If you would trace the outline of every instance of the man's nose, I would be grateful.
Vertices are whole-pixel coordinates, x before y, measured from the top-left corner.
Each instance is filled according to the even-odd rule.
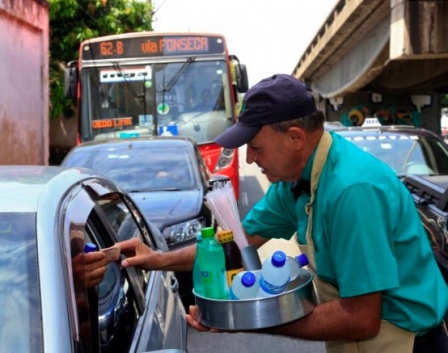
[[[246,162],[247,164],[251,164],[256,161],[256,157],[254,153],[253,153],[249,147],[247,147],[246,154]]]

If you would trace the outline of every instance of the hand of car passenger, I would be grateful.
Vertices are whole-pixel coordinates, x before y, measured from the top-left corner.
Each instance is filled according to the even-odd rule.
[[[76,255],[72,257],[72,266],[73,274],[75,281],[75,286],[80,287],[84,287],[84,284],[88,288],[92,287],[100,283],[104,277],[106,270],[106,266],[108,262],[105,254],[101,252],[97,252],[85,253],[81,252]]]
[[[101,252],[97,251],[96,252],[92,252],[84,254],[85,269],[86,283],[87,287],[90,288],[100,283],[103,279],[107,269],[107,265],[108,261],[105,254]]]
[[[127,258],[121,261],[121,266],[125,268],[133,266],[138,266],[146,270],[150,270],[158,267],[151,262],[151,256],[157,253],[143,243],[140,239],[136,238],[132,238],[115,244],[121,247],[121,253],[126,254]]]

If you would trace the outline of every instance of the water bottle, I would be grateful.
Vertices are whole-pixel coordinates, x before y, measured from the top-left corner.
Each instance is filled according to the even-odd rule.
[[[247,271],[242,271],[235,275],[230,289],[230,298],[235,300],[242,299],[253,299],[257,297],[259,290],[259,282],[257,276],[253,272]]]
[[[290,269],[290,281],[291,281],[295,280],[298,276],[301,268],[305,266],[309,263],[307,256],[305,254],[301,254],[297,256],[293,258],[294,257],[287,256],[287,261],[289,265]]]
[[[201,247],[203,247],[202,236],[200,232],[196,234],[196,255],[193,267],[193,272],[192,270],[193,278],[193,287],[196,295],[204,296],[204,290],[199,264],[198,258],[201,256],[197,254],[201,252]]]
[[[223,248],[225,256],[226,272],[227,283],[230,288],[232,284],[234,276],[243,270],[242,258],[240,250],[237,244],[234,240],[233,232],[230,230],[222,230],[217,233],[217,237]]]
[[[84,249],[84,253],[87,253],[94,252],[98,250],[98,247],[93,243],[88,242],[87,244],[86,242]]]
[[[286,260],[286,254],[282,251],[275,251],[271,257],[267,259],[263,262],[261,272],[260,287],[265,293],[273,295],[281,293],[286,290],[290,275],[290,271],[289,264]]]
[[[229,299],[229,291],[225,274],[225,258],[224,251],[221,245],[214,237],[214,229],[211,227],[206,227],[201,230],[202,240],[202,244],[198,247],[198,251],[196,255],[196,260],[198,264],[202,281],[204,296],[211,299]]]

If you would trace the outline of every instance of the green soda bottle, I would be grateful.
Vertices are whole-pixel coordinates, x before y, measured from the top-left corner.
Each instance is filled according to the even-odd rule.
[[[195,259],[192,274],[193,272],[193,285],[194,291],[196,295],[204,296],[204,288],[203,286],[201,273],[199,265],[199,260],[200,255],[199,255],[203,250],[202,234],[199,232],[196,236],[196,255]]]
[[[226,275],[225,254],[222,246],[214,237],[214,229],[211,227],[201,229],[202,241],[201,245],[198,250],[196,257],[200,271],[204,293],[204,297],[212,299],[229,299],[229,289],[227,283]]]

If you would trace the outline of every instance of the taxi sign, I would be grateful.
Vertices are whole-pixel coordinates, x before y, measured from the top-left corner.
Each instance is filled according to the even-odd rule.
[[[377,117],[371,117],[369,118],[365,118],[364,123],[363,121],[362,127],[380,127],[381,125]]]

